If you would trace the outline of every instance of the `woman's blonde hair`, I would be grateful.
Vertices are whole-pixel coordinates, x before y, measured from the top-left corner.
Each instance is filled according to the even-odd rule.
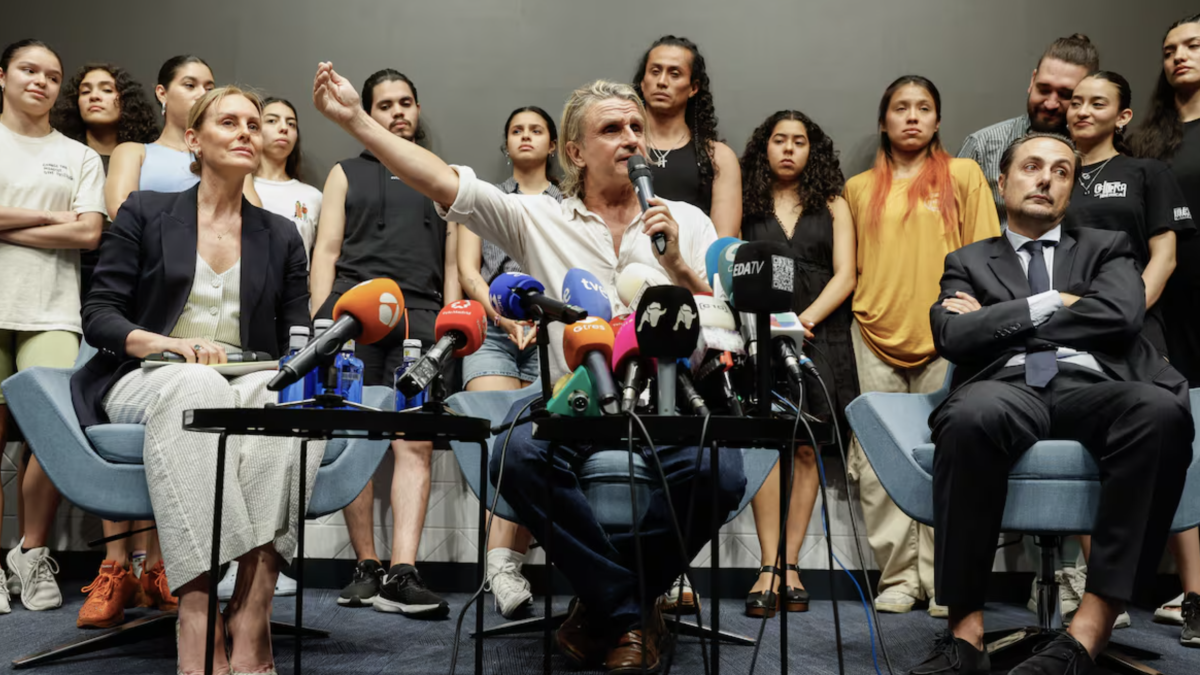
[[[568,144],[582,145],[587,114],[596,103],[611,99],[622,99],[635,103],[640,114],[645,118],[645,109],[640,97],[631,85],[603,80],[598,80],[573,91],[566,104],[560,122],[561,140],[558,150],[559,156],[559,164],[564,174],[561,189],[565,196],[585,197],[583,189],[585,170],[572,162],[567,153]]]
[[[186,128],[198,132],[209,110],[223,99],[229,96],[242,96],[251,102],[261,116],[264,108],[261,98],[255,93],[241,88],[235,85],[228,85],[212,89],[192,105],[188,115]],[[191,172],[197,175],[201,175],[201,165],[198,157],[190,165]]]

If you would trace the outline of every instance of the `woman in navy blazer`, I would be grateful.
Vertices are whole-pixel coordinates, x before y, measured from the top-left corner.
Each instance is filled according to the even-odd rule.
[[[72,379],[72,398],[83,426],[106,422],[145,424],[144,462],[165,565],[151,569],[159,595],[179,594],[179,673],[203,672],[217,436],[181,430],[182,410],[211,407],[261,407],[276,396],[265,389],[272,372],[260,372],[228,380],[209,366],[226,362],[226,351],[263,351],[279,358],[292,325],[309,325],[306,256],[302,241],[292,222],[254,206],[242,198],[242,182],[256,168],[262,148],[261,105],[257,97],[231,86],[211,91],[193,106],[185,138],[197,160],[191,169],[202,177],[197,187],[182,193],[135,192],[127,199],[100,245],[100,259],[83,309],[84,337],[100,351]],[[220,560],[239,560],[238,585],[225,616],[218,621],[214,672],[274,673],[268,622],[277,573],[294,552],[301,516],[296,507],[300,470],[307,471],[310,491],[324,448],[310,449],[308,467],[298,467],[298,440],[256,437],[230,440],[227,447]],[[141,359],[157,352],[175,352],[188,363],[142,370]],[[226,658],[225,634],[232,642],[232,652]]]

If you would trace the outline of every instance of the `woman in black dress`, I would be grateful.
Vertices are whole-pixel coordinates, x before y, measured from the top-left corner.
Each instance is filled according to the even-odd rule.
[[[789,110],[775,113],[754,131],[742,157],[744,215],[741,234],[748,241],[778,241],[790,247],[796,259],[795,291],[792,306],[808,334],[804,351],[812,358],[829,390],[837,420],[844,435],[849,431],[842,410],[859,392],[851,338],[852,312],[848,301],[856,285],[856,246],[854,226],[847,203],[841,196],[845,182],[831,139],[804,113]],[[777,466],[752,501],[763,566],[745,604],[749,616],[773,615],[781,603],[788,611],[807,611],[808,596],[798,576],[798,558],[818,493],[819,479],[813,447],[801,446],[796,449],[787,538],[786,581],[782,604],[777,593],[778,577],[773,583],[779,540],[779,499]],[[818,383],[806,374],[804,410],[827,421],[832,414]]]

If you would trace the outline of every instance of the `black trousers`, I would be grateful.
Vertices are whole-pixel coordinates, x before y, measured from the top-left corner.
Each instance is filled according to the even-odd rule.
[[[938,602],[964,612],[982,609],[1005,505],[1009,472],[1016,461],[1034,442],[1045,439],[1075,440],[1085,445],[1100,467],[1101,496],[1095,522],[1086,591],[1123,603],[1132,598],[1135,581],[1153,573],[1162,554],[1192,456],[1193,421],[1188,406],[1171,392],[1151,384],[1116,381],[1104,374],[1062,362],[1057,376],[1042,390],[1026,386],[1022,367],[1003,368],[990,379],[968,383],[955,391],[933,417],[935,528],[935,583]]]

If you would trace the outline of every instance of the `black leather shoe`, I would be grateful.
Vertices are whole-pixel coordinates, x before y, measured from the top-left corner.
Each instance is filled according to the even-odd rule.
[[[770,618],[774,617],[780,606],[780,596],[775,592],[769,589],[764,591],[750,593],[747,597],[745,611],[746,616],[758,618],[766,617]],[[759,574],[768,573],[780,574],[776,568],[768,565],[760,568]]]
[[[933,675],[937,674],[954,675],[989,675],[991,668],[990,659],[986,649],[981,651],[976,649],[969,642],[956,638],[950,630],[939,633],[932,650],[923,662],[908,671],[908,675]]]
[[[791,612],[807,612],[809,608],[810,596],[806,589],[789,586],[785,585],[783,599],[783,604],[786,611]],[[785,571],[794,571],[799,575],[798,565],[788,564]]]
[[[1067,632],[1060,632],[1055,639],[1036,648],[1032,656],[1010,671],[1010,675],[1087,675],[1095,669],[1095,665],[1086,648]]]

